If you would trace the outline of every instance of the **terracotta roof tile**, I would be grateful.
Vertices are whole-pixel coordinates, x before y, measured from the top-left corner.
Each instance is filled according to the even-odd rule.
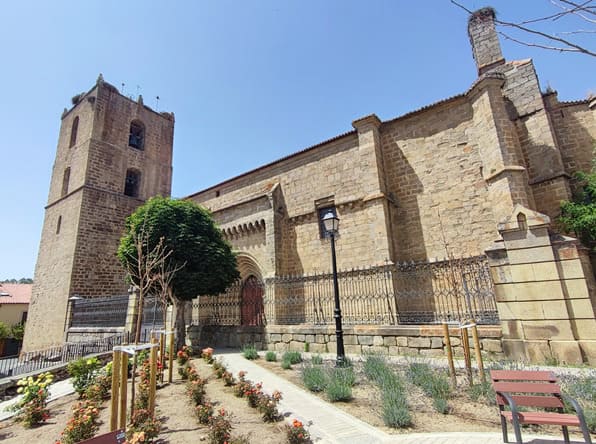
[[[32,288],[32,284],[14,284],[4,283],[0,285],[0,304],[28,304],[30,303]]]

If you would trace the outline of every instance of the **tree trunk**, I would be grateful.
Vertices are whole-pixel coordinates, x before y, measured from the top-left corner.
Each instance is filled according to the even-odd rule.
[[[175,323],[174,327],[175,335],[175,351],[180,350],[185,344],[186,329],[185,328],[185,312],[186,302],[174,298],[175,318]]]

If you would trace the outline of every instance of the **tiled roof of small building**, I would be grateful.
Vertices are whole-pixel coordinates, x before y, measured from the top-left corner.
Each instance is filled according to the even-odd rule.
[[[14,284],[4,283],[0,285],[0,304],[29,304],[30,302],[32,290],[32,284]]]

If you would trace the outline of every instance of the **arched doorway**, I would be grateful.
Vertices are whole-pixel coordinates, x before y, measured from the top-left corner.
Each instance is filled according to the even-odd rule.
[[[251,275],[243,282],[241,293],[241,325],[259,326],[264,325],[263,283],[255,276]]]

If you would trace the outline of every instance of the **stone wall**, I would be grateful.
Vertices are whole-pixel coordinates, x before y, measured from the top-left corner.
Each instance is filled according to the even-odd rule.
[[[331,326],[291,326],[269,325],[265,327],[229,326],[193,326],[188,327],[188,339],[196,350],[205,347],[227,347],[240,348],[245,345],[253,345],[258,349],[264,349],[282,352],[290,350],[317,353],[336,353],[336,343],[335,328]],[[446,356],[442,326],[437,325],[429,326],[394,326],[390,327],[372,326],[347,327],[343,330],[345,353],[351,355],[360,355],[366,353],[379,353],[389,355],[406,355],[430,357]],[[496,326],[479,326],[478,329],[482,352],[487,357],[500,360],[504,357],[501,345],[501,329]],[[450,327],[452,349],[457,356],[463,356],[463,349],[461,345],[461,334],[459,328]]]

